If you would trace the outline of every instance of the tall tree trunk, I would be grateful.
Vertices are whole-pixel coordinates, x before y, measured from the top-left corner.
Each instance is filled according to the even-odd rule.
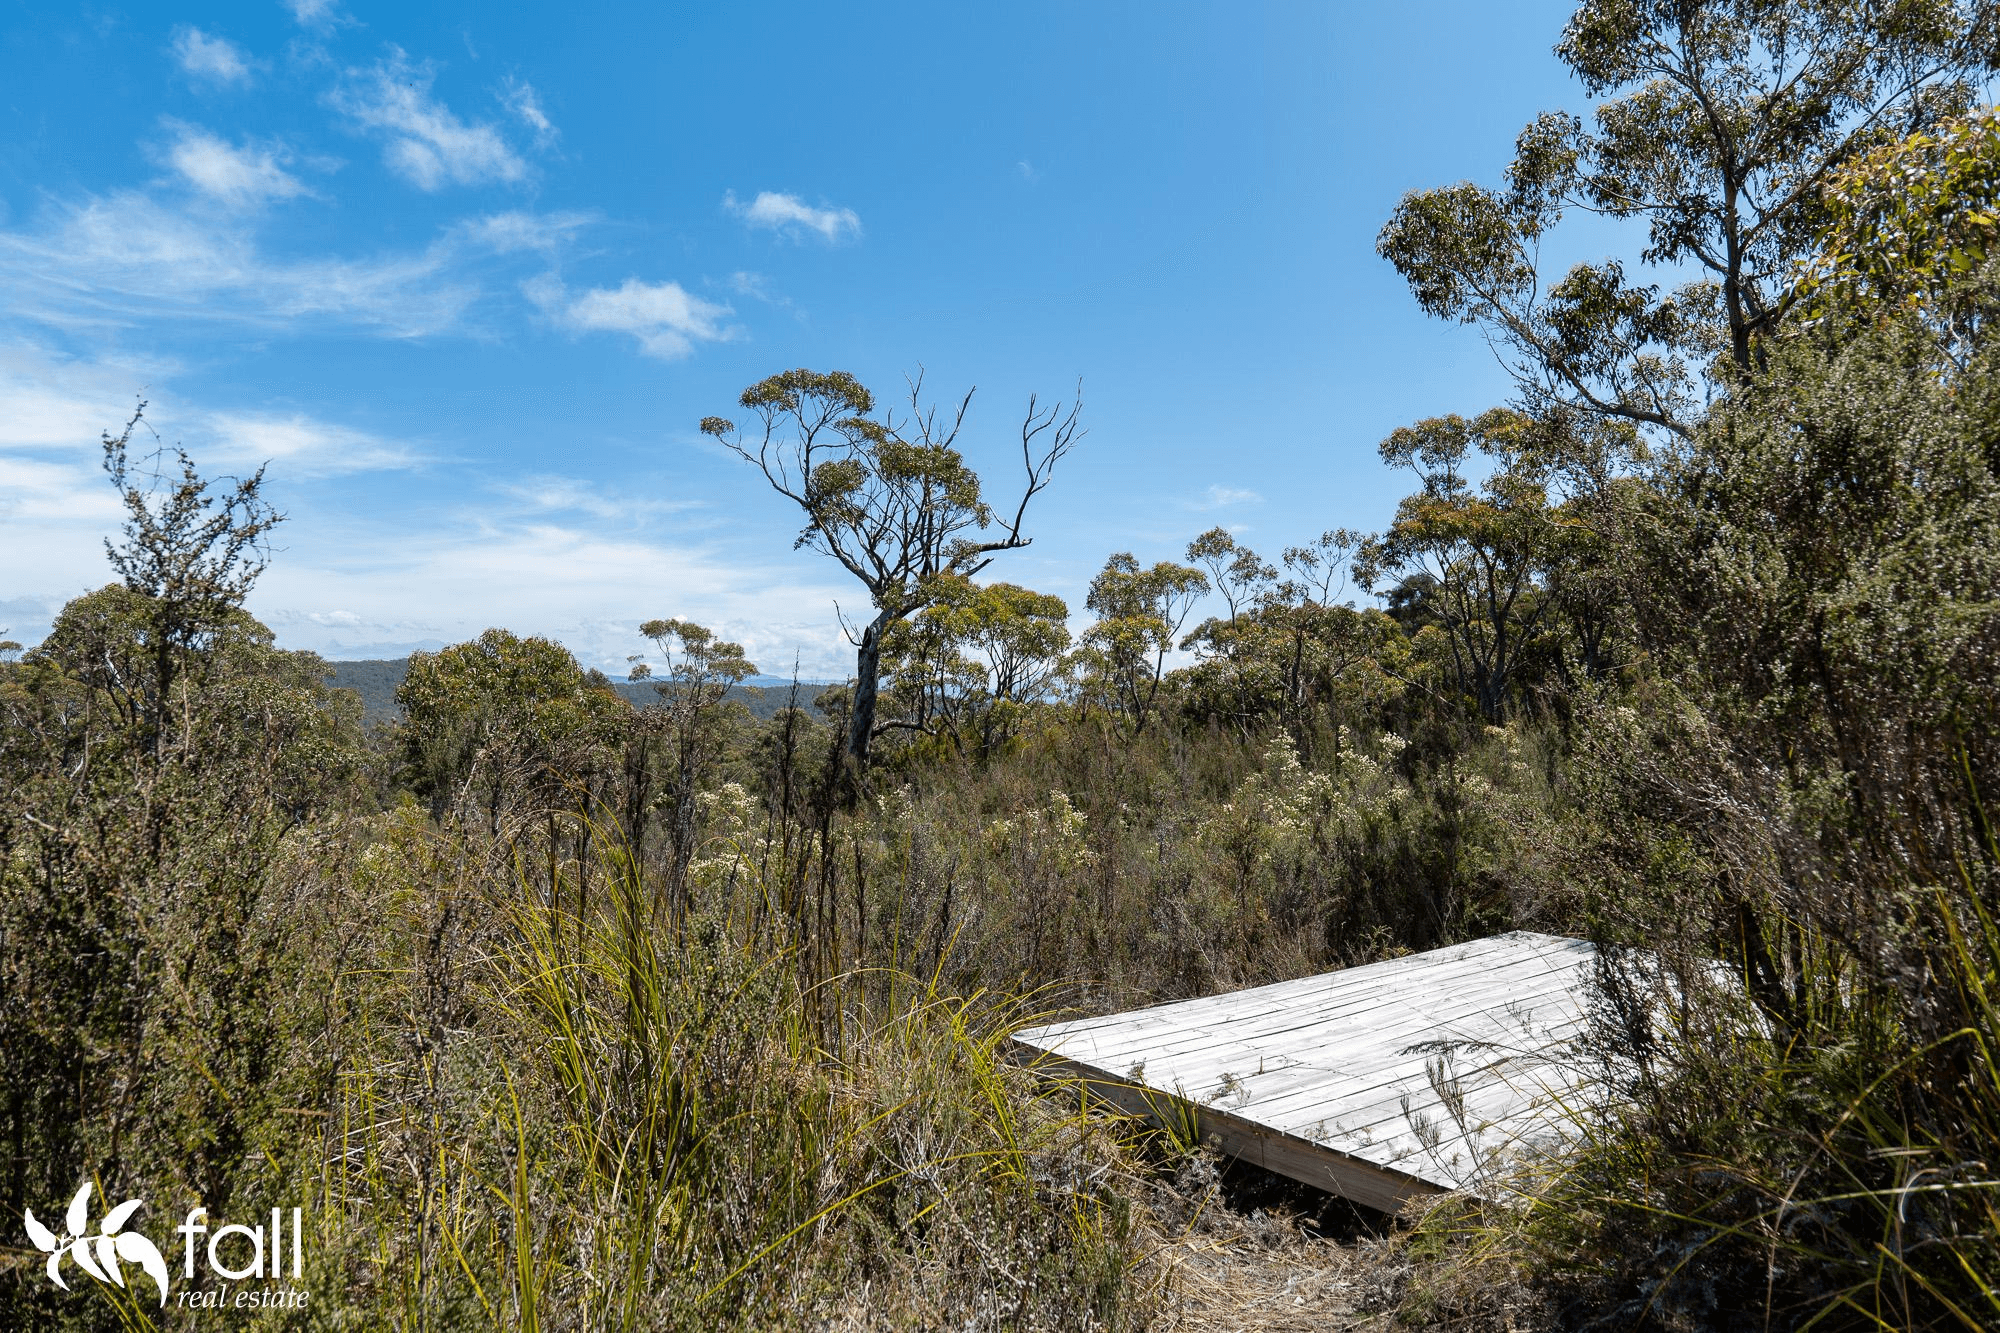
[[[856,680],[852,702],[847,752],[857,772],[865,768],[868,761],[877,701],[882,636],[893,617],[890,611],[883,609],[867,627],[857,648]]]

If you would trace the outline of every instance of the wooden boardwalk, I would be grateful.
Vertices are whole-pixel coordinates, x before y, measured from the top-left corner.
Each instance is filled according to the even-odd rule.
[[[1456,1189],[1489,1192],[1493,1169],[1511,1155],[1559,1141],[1588,1079],[1573,1040],[1583,1031],[1595,951],[1587,942],[1516,931],[1489,939],[1253,989],[1022,1030],[1013,1039],[1044,1068],[1085,1079],[1095,1093],[1129,1111],[1154,1117],[1197,1115],[1202,1137],[1216,1136],[1224,1152],[1372,1207],[1393,1211],[1413,1197]]]

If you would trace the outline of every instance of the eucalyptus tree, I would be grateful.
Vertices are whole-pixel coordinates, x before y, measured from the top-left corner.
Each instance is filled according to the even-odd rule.
[[[1861,153],[1965,110],[2000,53],[2000,5],[1984,0],[1584,0],[1555,48],[1597,104],[1590,124],[1568,112],[1544,112],[1521,132],[1501,190],[1465,183],[1406,195],[1379,235],[1378,250],[1398,268],[1427,314],[1481,325],[1510,365],[1525,407],[1539,414],[1564,408],[1631,421],[1650,431],[1686,439],[1713,389],[1738,385],[1764,360],[1763,341],[1791,314],[1800,294],[1794,273],[1825,217],[1824,193],[1837,172]],[[1539,244],[1570,209],[1646,224],[1642,264],[1661,270],[1668,284],[1640,282],[1616,259],[1578,264],[1554,282],[1540,270]]]
[[[1652,1310],[1662,1326],[1720,1326],[1736,1308],[1783,1311],[1786,1326],[1835,1325],[1853,1313],[1877,1328],[1993,1327],[2000,1316],[2000,1258],[1987,1165],[2000,1159],[2000,1019],[1991,979],[2000,974],[2000,812],[1993,795],[2000,759],[2000,350],[1991,333],[2000,275],[1986,239],[2000,185],[2000,136],[1978,115],[1937,127],[1851,163],[1827,191],[1834,215],[1811,271],[1811,325],[1769,341],[1768,361],[1637,494],[1632,614],[1652,660],[1643,689],[1583,701],[1573,774],[1582,844],[1565,857],[1593,891],[1592,935],[1663,961],[1651,987],[1608,969],[1603,1048],[1631,1058],[1633,1108],[1617,1143],[1541,1206],[1591,1218],[1579,1232],[1602,1276],[1573,1295],[1580,1308]],[[1812,1218],[1776,1267],[1767,1226],[1774,1206]],[[1622,1196],[1640,1159],[1660,1188]],[[1894,1236],[1924,1237],[1883,1265]]]
[[[1240,544],[1226,528],[1218,526],[1201,534],[1190,543],[1186,551],[1187,560],[1205,569],[1211,588],[1225,599],[1231,621],[1260,598],[1277,577],[1277,571],[1249,548]]]
[[[833,558],[866,588],[873,613],[858,633],[847,630],[857,654],[845,755],[857,769],[865,767],[874,738],[884,633],[934,601],[947,580],[976,576],[999,553],[1031,544],[1023,528],[1029,504],[1050,484],[1055,466],[1081,439],[1081,397],[1045,408],[1031,395],[1019,432],[1024,484],[1010,515],[995,511],[985,498],[982,481],[956,447],[975,391],[969,390],[948,414],[923,403],[921,374],[910,383],[907,414],[878,409],[874,395],[851,374],[798,369],[775,374],[746,389],[738,401],[755,419],[747,431],[721,416],[704,418],[699,428],[732,452],[756,466],[773,489],[799,507],[807,520],[795,543]]]
[[[1090,585],[1085,604],[1099,619],[1085,632],[1079,658],[1084,669],[1107,698],[1109,708],[1131,723],[1135,735],[1145,728],[1164,678],[1166,658],[1196,604],[1212,590],[1202,570],[1164,560],[1144,568],[1130,552],[1113,554]]]
[[[740,644],[721,639],[708,628],[681,618],[649,620],[639,632],[654,643],[664,673],[657,676],[651,663],[634,655],[629,680],[652,680],[661,703],[641,716],[649,729],[665,736],[671,752],[667,790],[663,794],[671,807],[667,876],[670,905],[677,915],[686,907],[688,871],[696,845],[699,788],[720,758],[726,739],[726,702],[730,689],[757,671]],[[633,802],[635,841],[642,840],[643,805]],[[642,769],[635,775],[628,761],[628,778],[648,779]],[[643,760],[643,739],[631,748]]]
[[[1180,646],[1194,651],[1199,661],[1183,675],[1188,714],[1223,719],[1247,729],[1272,714],[1281,719],[1302,758],[1314,755],[1322,734],[1333,741],[1336,756],[1343,706],[1374,706],[1386,692],[1406,650],[1391,618],[1377,610],[1360,611],[1338,600],[1346,585],[1350,562],[1365,539],[1349,529],[1328,530],[1309,543],[1283,549],[1283,574],[1218,528],[1199,537],[1188,552],[1208,565],[1233,614],[1208,618],[1183,639]]]
[[[542,818],[548,826],[552,874],[555,855],[554,820],[559,807],[588,811],[592,801],[580,791],[602,769],[606,751],[618,738],[626,708],[599,675],[594,679],[559,642],[495,628],[435,653],[414,653],[395,697],[404,719],[400,735],[407,775],[416,791],[430,798],[433,815],[442,818],[456,810],[484,814],[489,836],[501,835],[504,817]]]
[[[1803,268],[1802,289],[1811,323],[1833,336],[1891,310],[1931,337],[1953,373],[1965,371],[1985,341],[1996,308],[1992,269],[2000,251],[2000,110],[1988,108],[1867,153],[1836,178],[1827,191],[1828,231],[1818,256]]]
[[[1427,581],[1429,609],[1442,633],[1451,677],[1489,722],[1499,721],[1516,668],[1552,605],[1544,586],[1553,527],[1545,488],[1532,468],[1521,464],[1512,446],[1532,423],[1519,412],[1496,408],[1470,421],[1453,413],[1395,430],[1379,447],[1384,462],[1416,471],[1422,488],[1402,501],[1388,531],[1360,545],[1357,573],[1365,586],[1418,574]],[[1465,476],[1464,466],[1475,450],[1500,463],[1476,488]]]
[[[1067,625],[1068,607],[1061,598],[1006,583],[977,585],[968,580],[947,580],[934,602],[908,621],[891,628],[885,652],[885,674],[891,674],[904,714],[888,725],[945,737],[956,750],[971,747],[982,759],[1010,740],[1030,708],[1046,699],[1063,673],[1071,638]]]

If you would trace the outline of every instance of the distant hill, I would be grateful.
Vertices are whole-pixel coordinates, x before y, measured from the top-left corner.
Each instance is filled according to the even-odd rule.
[[[329,661],[329,685],[355,691],[362,699],[364,725],[400,720],[394,694],[406,675],[409,658]],[[768,686],[748,685],[731,687],[727,698],[743,703],[755,717],[769,718],[786,706],[792,688],[789,684]],[[638,708],[659,700],[652,681],[630,682],[612,681],[611,688]],[[797,691],[800,704],[810,709],[814,697],[825,687],[823,683],[800,681]]]

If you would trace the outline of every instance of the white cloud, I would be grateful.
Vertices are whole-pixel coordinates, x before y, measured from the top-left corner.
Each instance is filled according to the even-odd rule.
[[[763,191],[747,204],[740,203],[732,191],[725,194],[724,207],[750,225],[794,236],[803,231],[815,232],[828,242],[838,241],[844,236],[859,236],[862,223],[853,209],[809,206],[795,195]]]
[[[430,94],[435,72],[429,64],[412,65],[403,51],[391,47],[391,56],[367,70],[349,70],[346,81],[330,96],[331,105],[364,128],[386,136],[385,160],[391,169],[424,191],[435,191],[447,184],[471,185],[491,181],[515,183],[528,177],[528,166],[492,124],[466,122]]]
[[[503,280],[504,257],[530,251],[554,258],[595,218],[580,212],[503,212],[454,222],[421,249],[361,256],[272,254],[262,243],[263,215],[245,203],[309,191],[283,169],[281,151],[252,145],[232,146],[201,130],[168,123],[179,132],[171,145],[155,149],[161,160],[202,193],[197,201],[133,189],[74,201],[46,199],[39,215],[18,228],[0,227],[0,284],[8,323],[87,331],[94,339],[156,319],[192,320],[294,331],[307,319],[347,324],[392,337],[423,336],[462,328],[494,279]],[[701,334],[697,317],[688,331]]]
[[[319,477],[369,471],[402,470],[420,465],[424,457],[408,446],[363,431],[314,419],[300,413],[282,414],[251,412],[213,411],[201,415],[190,439],[210,442],[210,451],[220,463],[249,467],[270,463],[290,478]]]
[[[379,504],[359,508],[330,494],[316,478],[360,468],[457,468],[451,458],[425,458],[417,445],[287,408],[191,402],[170,383],[180,370],[173,363],[69,357],[36,342],[0,340],[0,526],[5,554],[0,620],[8,638],[36,644],[65,600],[115,577],[105,562],[103,540],[116,535],[124,513],[99,467],[98,435],[126,420],[136,392],[146,391],[163,442],[185,444],[206,477],[244,471],[269,458],[271,496],[288,517],[278,534],[279,553],[252,596],[250,610],[278,631],[280,645],[354,656],[390,656],[468,639],[492,625],[556,637],[589,663],[615,672],[627,654],[645,648],[636,626],[655,616],[686,615],[748,646],[753,660],[773,673],[787,673],[798,650],[808,679],[845,674],[850,662],[832,615],[833,600],[846,594],[808,554],[771,563],[738,547],[735,532],[706,522],[698,541],[684,519],[662,533],[659,516],[697,506],[683,495],[619,483],[529,472],[489,477],[490,459],[467,465],[455,504],[398,484],[376,488]]]
[[[394,337],[438,332],[455,325],[479,292],[457,275],[459,255],[447,239],[419,252],[370,258],[316,257],[290,261],[266,256],[244,220],[193,215],[136,192],[123,192],[73,205],[53,205],[40,228],[0,233],[0,286],[8,286],[11,314],[65,327],[124,325],[144,317],[174,317],[287,326],[306,316],[326,316],[373,327]]]
[[[283,0],[284,6],[300,25],[315,28],[331,26],[343,18],[336,0]]]
[[[732,331],[720,321],[733,312],[728,306],[711,303],[688,293],[675,281],[647,284],[630,277],[619,288],[596,288],[571,296],[552,275],[524,284],[524,292],[559,324],[574,331],[612,331],[632,334],[646,354],[671,361],[689,355],[695,342],[728,340]]]
[[[1188,508],[1198,511],[1206,511],[1246,504],[1262,503],[1263,497],[1253,490],[1210,484],[1198,499],[1185,502]]]
[[[180,369],[168,362],[72,359],[28,340],[0,345],[0,459],[12,452],[96,459],[102,433],[124,425],[140,396],[149,399],[147,421],[169,441],[184,444],[200,463],[253,468],[270,460],[291,478],[410,468],[427,460],[413,447],[358,429],[316,419],[303,413],[197,408],[179,400],[164,386]]]
[[[532,512],[577,512],[603,519],[639,520],[651,516],[704,508],[704,502],[688,500],[677,501],[642,497],[623,492],[611,494],[585,480],[552,475],[530,475],[517,482],[505,483],[497,488],[500,493],[519,501]]]
[[[248,83],[253,69],[250,62],[238,47],[226,39],[208,34],[192,26],[182,25],[173,32],[172,51],[181,68],[192,77],[221,84]]]
[[[279,165],[279,153],[271,149],[232,145],[201,128],[174,121],[168,123],[176,138],[165,154],[170,165],[196,189],[232,207],[249,207],[275,199],[289,198],[308,193],[304,185]]]
[[[526,82],[509,79],[501,98],[503,104],[534,131],[537,146],[546,148],[555,140],[558,132],[544,111],[535,88]]]
[[[72,449],[94,452],[102,431],[119,426],[130,414],[138,396],[176,372],[171,362],[103,358],[87,361],[67,357],[37,343],[19,340],[0,345],[0,449]]]
[[[582,213],[503,213],[452,224],[423,249],[356,257],[332,255],[277,256],[262,248],[255,210],[190,207],[140,191],[124,191],[71,203],[51,200],[29,227],[0,230],[0,286],[13,319],[72,329],[127,327],[150,318],[178,318],[289,329],[308,316],[360,326],[393,337],[421,336],[459,328],[485,292],[481,261],[521,251],[556,252],[592,218]],[[296,186],[263,150],[236,149],[204,135],[177,145],[173,158],[179,171],[220,198],[250,199],[259,192],[288,193]]]
[[[36,643],[64,601],[114,577],[104,558],[104,538],[116,535],[124,513],[100,466],[100,436],[108,428],[115,431],[130,417],[137,396],[172,368],[161,363],[73,359],[30,341],[0,344],[0,532],[5,532],[7,603],[0,615],[12,628],[4,637]]]
[[[498,254],[528,251],[550,252],[559,248],[576,232],[593,221],[593,215],[579,212],[537,214],[521,211],[508,211],[467,220],[458,224],[454,233],[465,240]]]
[[[534,473],[504,475],[486,489],[486,461],[456,494],[474,498],[459,506],[384,487],[382,509],[357,509],[326,494],[314,478],[360,466],[455,466],[379,435],[297,412],[191,404],[165,384],[173,365],[69,358],[31,343],[0,343],[0,528],[6,535],[6,587],[0,590],[0,625],[13,640],[38,643],[64,600],[112,580],[102,543],[117,532],[124,513],[98,465],[97,433],[124,420],[135,392],[145,387],[154,404],[148,415],[166,443],[184,443],[206,476],[242,471],[270,458],[272,497],[286,514],[276,559],[251,598],[250,610],[278,631],[280,645],[350,656],[390,656],[468,639],[491,625],[557,638],[589,663],[615,672],[628,653],[644,649],[637,624],[659,615],[686,615],[743,644],[766,671],[787,674],[798,651],[807,679],[845,676],[853,658],[840,639],[831,606],[848,592],[804,553],[772,563],[740,548],[732,531],[706,522],[697,541],[684,519],[660,533],[658,516],[694,505],[626,485]]]
[[[751,660],[773,674],[789,673],[796,651],[807,679],[846,675],[853,655],[841,641],[831,607],[847,590],[824,582],[810,566],[763,567],[721,547],[645,540],[583,524],[515,520],[487,510],[440,515],[424,530],[339,519],[296,506],[285,530],[285,552],[260,581],[249,608],[278,631],[280,645],[349,656],[377,655],[381,645],[438,644],[468,640],[492,625],[558,639],[587,664],[622,673],[625,655],[647,647],[636,628],[644,619],[684,615],[744,644]]]
[[[738,270],[720,284],[735,295],[746,297],[787,312],[803,324],[809,317],[791,298],[775,291],[766,275],[755,272]]]
[[[115,492],[97,467],[73,461],[55,461],[0,454],[0,520],[16,531],[27,524],[53,524],[69,529],[86,522],[93,531],[114,529],[123,512]]]

